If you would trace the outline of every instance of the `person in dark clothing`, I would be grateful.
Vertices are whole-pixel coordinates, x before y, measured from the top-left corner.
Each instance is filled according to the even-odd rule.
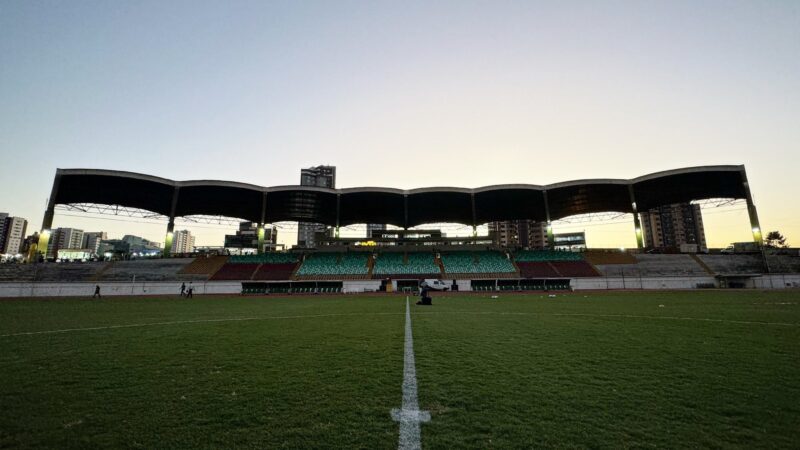
[[[180,295],[183,297],[185,295],[186,291],[186,284],[184,283],[183,282],[180,288]]]
[[[420,305],[425,305],[427,306],[432,305],[432,300],[429,295],[429,289],[426,283],[421,284],[420,295],[420,300],[415,304]]]
[[[100,286],[98,285],[96,285],[95,288],[94,293],[92,298],[101,298],[100,290]]]

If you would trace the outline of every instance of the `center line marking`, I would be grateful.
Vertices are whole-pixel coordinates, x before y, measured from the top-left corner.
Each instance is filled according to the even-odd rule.
[[[391,414],[393,419],[399,423],[399,438],[398,449],[402,450],[409,449],[421,449],[421,433],[420,422],[429,422],[431,417],[429,411],[419,411],[416,374],[409,300],[407,295],[406,302],[406,313],[404,359],[404,375],[402,389],[403,396],[401,409],[392,409]]]

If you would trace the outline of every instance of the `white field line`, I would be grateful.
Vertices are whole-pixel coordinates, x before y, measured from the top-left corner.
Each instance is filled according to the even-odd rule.
[[[790,327],[800,327],[800,323],[771,322],[763,321],[749,321],[722,319],[686,317],[674,316],[649,316],[643,315],[609,314],[577,313],[537,313],[515,312],[494,312],[446,311],[439,311],[435,312],[421,312],[416,314],[421,315],[440,315],[455,314],[478,315],[498,315],[521,316],[551,316],[574,317],[616,318],[646,319],[651,320],[666,320],[689,321],[696,321],[722,323],[738,324],[757,325],[783,326]]]
[[[53,334],[76,332],[159,326],[226,322],[273,320],[290,320],[314,318],[397,315],[403,313],[350,313],[280,316],[265,316],[171,321],[139,323],[104,326],[63,329],[10,333],[0,335],[0,338],[18,336]],[[483,315],[532,316],[548,316],[614,318],[626,318],[635,319],[658,320],[698,321],[705,322],[793,327],[800,327],[800,323],[731,320],[725,319],[701,318],[670,316],[655,316],[610,314],[572,313],[541,313],[507,312],[436,311],[438,312],[419,312],[418,315],[445,315],[450,314]]]
[[[307,315],[273,316],[240,317],[230,318],[204,319],[139,323],[115,325],[91,327],[37,331],[12,333],[0,335],[0,337],[5,337],[35,335],[64,333],[86,331],[105,330],[157,326],[227,322],[274,320],[287,320],[313,318],[346,317],[349,316],[371,316],[398,315],[403,313],[382,313],[343,313],[321,314]]]
[[[409,300],[407,296],[406,301],[406,313],[404,355],[404,366],[402,390],[402,405],[400,409],[392,409],[391,414],[392,418],[399,423],[399,435],[398,450],[421,449],[421,436],[420,423],[430,421],[430,413],[426,411],[419,411],[416,374]]]

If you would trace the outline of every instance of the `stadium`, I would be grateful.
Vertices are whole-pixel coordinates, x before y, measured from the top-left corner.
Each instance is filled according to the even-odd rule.
[[[523,2],[162,1],[110,2],[5,0],[0,7],[0,418],[0,449],[443,449],[635,448],[798,449],[800,441],[800,213],[797,207],[800,129],[800,10],[795,2]]]

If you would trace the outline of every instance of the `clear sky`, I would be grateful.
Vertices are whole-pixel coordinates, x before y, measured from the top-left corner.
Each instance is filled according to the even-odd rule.
[[[28,218],[33,229],[38,228],[56,168],[104,168],[140,172],[176,179],[226,179],[265,185],[298,184],[300,168],[324,163],[338,166],[338,188],[364,185],[409,188],[434,185],[473,186],[507,183],[543,184],[579,178],[629,178],[655,171],[703,164],[746,164],[764,230],[780,229],[794,245],[800,245],[800,213],[797,200],[800,171],[800,1],[680,1],[484,2],[353,2],[55,1],[0,1],[0,210]],[[747,215],[742,209],[704,215],[711,246],[749,238]],[[161,241],[165,226],[57,216],[54,225],[141,235]],[[632,223],[611,224],[591,228],[590,246],[634,246]],[[198,244],[221,244],[222,229],[197,228]]]

